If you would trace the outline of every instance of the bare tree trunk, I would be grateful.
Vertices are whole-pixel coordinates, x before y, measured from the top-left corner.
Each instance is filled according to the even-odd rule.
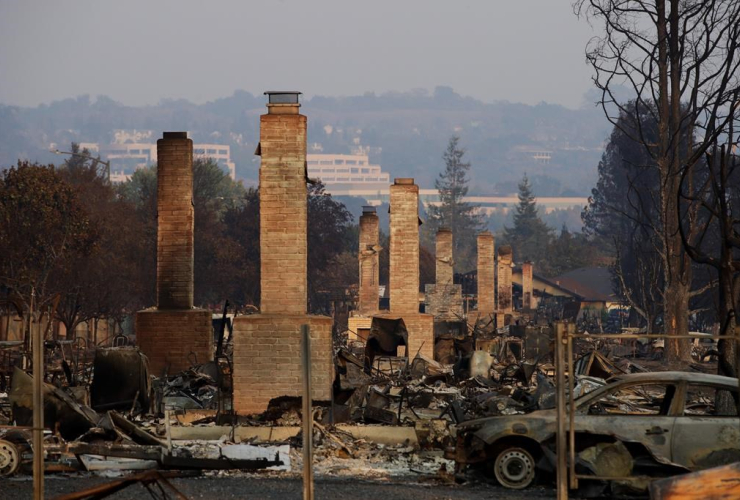
[[[664,322],[664,332],[667,336],[674,335],[686,335],[688,332],[688,311],[689,287],[682,283],[677,282],[667,286],[665,291]],[[691,362],[691,346],[690,339],[686,338],[679,339],[667,337],[665,343],[665,355],[666,359],[669,363],[684,362]]]
[[[732,278],[732,268],[719,269],[719,292],[720,306],[725,320],[720,331],[722,335],[737,335],[737,319],[735,313],[735,309]],[[730,340],[720,339],[718,345],[719,354],[718,367],[718,374],[737,378],[737,349],[736,342]],[[731,393],[725,391],[717,393],[715,404],[716,415],[731,415],[735,411],[740,410],[740,402],[733,399]]]

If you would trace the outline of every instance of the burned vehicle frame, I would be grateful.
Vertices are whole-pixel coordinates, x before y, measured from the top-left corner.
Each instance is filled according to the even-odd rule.
[[[716,391],[729,391],[736,400],[738,396],[738,379],[723,376],[681,372],[656,372],[625,375],[611,378],[608,384],[576,399],[574,420],[576,467],[595,476],[661,476],[679,472],[699,470],[740,460],[740,418],[736,415],[715,415],[713,402]],[[494,477],[503,486],[514,489],[526,488],[534,482],[537,471],[553,471],[556,463],[555,442],[557,423],[556,409],[535,411],[529,414],[480,418],[461,423],[457,428],[457,442],[454,453],[458,474],[468,465],[479,464],[486,474]],[[584,450],[610,443],[620,446],[616,453],[625,453],[627,464],[619,473],[604,473],[604,467],[585,458]]]

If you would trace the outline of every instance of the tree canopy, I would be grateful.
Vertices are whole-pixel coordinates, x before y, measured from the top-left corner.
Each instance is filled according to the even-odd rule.
[[[519,191],[518,195],[519,203],[516,208],[513,227],[504,227],[504,240],[513,247],[515,261],[531,261],[535,263],[541,263],[545,261],[547,256],[547,247],[553,235],[552,229],[543,222],[539,215],[535,197],[526,173],[519,185]]]
[[[439,205],[430,205],[427,209],[428,213],[427,222],[422,228],[424,241],[428,247],[434,248],[434,238],[438,229],[445,227],[450,229],[453,234],[453,255],[457,272],[466,272],[475,267],[475,260],[476,236],[483,226],[482,218],[478,212],[478,207],[463,200],[468,193],[468,175],[471,165],[463,159],[465,152],[459,145],[459,137],[452,136],[443,155],[445,168],[435,181],[435,187],[439,193],[440,201]]]

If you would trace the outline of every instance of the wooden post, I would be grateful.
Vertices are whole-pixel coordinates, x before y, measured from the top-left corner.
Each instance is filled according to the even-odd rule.
[[[555,323],[556,339],[555,349],[556,359],[556,403],[557,413],[556,450],[557,466],[556,470],[557,478],[557,500],[567,500],[568,496],[566,446],[565,385],[565,348],[564,344],[565,336],[565,324],[559,321]]]
[[[310,333],[309,325],[301,325],[302,347],[302,362],[303,374],[302,378],[303,386],[303,397],[302,395],[303,409],[302,417],[303,425],[303,496],[304,500],[314,500],[314,483],[312,462],[313,458],[313,423],[312,404],[311,381],[311,366]]]
[[[573,343],[575,340],[571,335],[576,333],[574,323],[569,323],[565,325],[565,341],[567,345],[567,360],[569,396],[568,427],[568,452],[569,486],[574,489],[578,488],[578,481],[575,471],[575,398],[574,394],[575,382],[575,377],[573,355]]]
[[[33,430],[32,434],[33,454],[33,466],[34,500],[44,500],[44,456],[43,441],[44,421],[43,374],[44,350],[42,332],[40,322],[35,330],[32,328],[35,297],[35,290],[32,289],[29,325],[33,334],[32,347],[33,371]]]

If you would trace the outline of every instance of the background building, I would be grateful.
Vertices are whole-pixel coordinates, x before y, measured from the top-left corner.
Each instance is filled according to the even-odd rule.
[[[115,183],[127,181],[137,169],[144,168],[157,163],[157,149],[156,140],[152,140],[152,134],[147,131],[116,131],[114,142],[110,144],[88,143],[80,143],[80,148],[89,150],[91,154],[98,155],[105,161],[110,161],[111,167],[111,181]],[[226,172],[232,180],[236,179],[236,165],[231,159],[231,150],[229,145],[194,143],[193,148],[194,159],[202,159],[211,158]]]

